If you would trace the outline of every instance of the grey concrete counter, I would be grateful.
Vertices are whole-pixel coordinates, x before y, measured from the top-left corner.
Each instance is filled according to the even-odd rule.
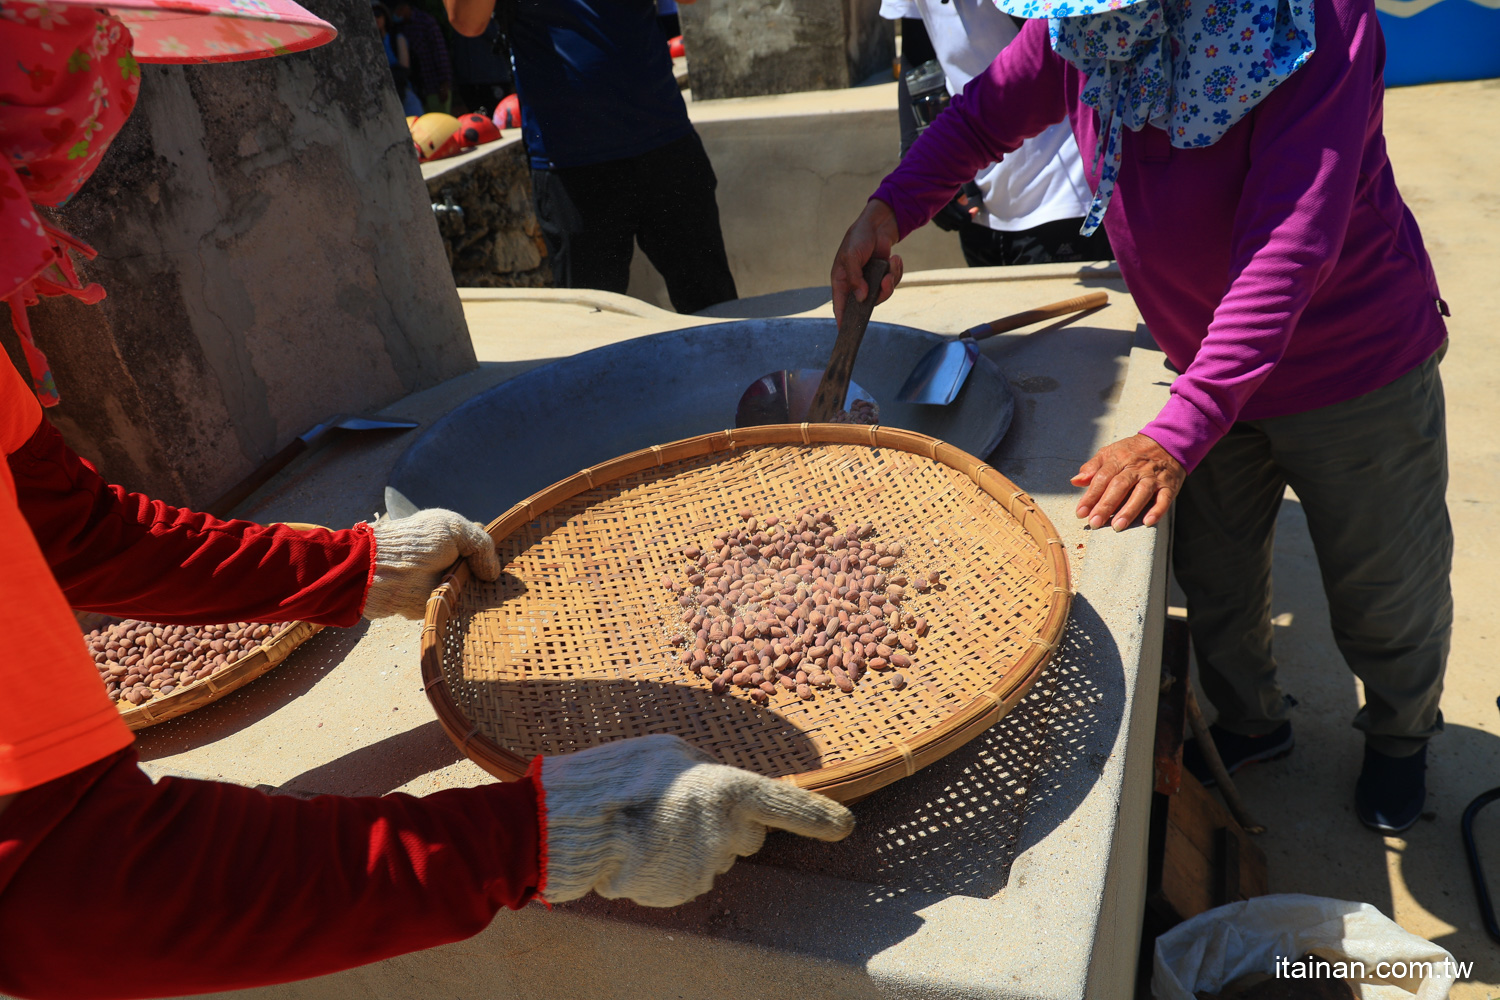
[[[1170,377],[1113,270],[1050,267],[914,273],[876,318],[947,333],[1098,285],[1112,290],[1112,305],[1091,317],[989,340],[982,349],[1004,370],[1018,394],[1016,423],[991,461],[1041,503],[1073,554],[1078,595],[1063,647],[1029,697],[1001,723],[957,753],[854,806],[861,825],[849,842],[826,846],[774,835],[760,855],[739,864],[699,901],[665,912],[600,900],[500,914],[487,931],[467,941],[309,982],[253,992],[268,998],[428,997],[1125,997],[1131,994],[1144,884],[1152,734],[1165,589],[1165,538],[1154,529],[1085,533],[1071,514],[1075,495],[1066,478],[1101,444],[1139,429],[1162,404]],[[148,770],[219,778],[300,793],[420,793],[487,780],[443,737],[419,687],[416,623],[390,622],[322,632],[265,678],[212,706],[140,734]],[[601,293],[504,289],[462,293],[481,369],[387,409],[429,423],[476,392],[544,360],[619,339],[702,322]],[[252,502],[254,518],[344,524],[377,512],[385,474],[411,438],[337,443],[293,467]],[[828,315],[826,288],[728,304],[718,313]]]

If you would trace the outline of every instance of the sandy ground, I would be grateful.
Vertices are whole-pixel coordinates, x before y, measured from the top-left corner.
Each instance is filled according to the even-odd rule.
[[[1491,529],[1500,504],[1500,229],[1500,196],[1493,184],[1500,147],[1500,80],[1395,89],[1386,96],[1386,135],[1398,182],[1424,233],[1444,295],[1452,307],[1451,346],[1442,368],[1447,398],[1451,475],[1448,497],[1457,540],[1454,570],[1456,625],[1443,705],[1448,730],[1430,745],[1428,816],[1403,837],[1382,839],[1361,827],[1353,813],[1353,787],[1361,763],[1362,741],[1349,724],[1362,696],[1334,646],[1305,519],[1293,497],[1280,515],[1275,574],[1276,650],[1286,688],[1301,701],[1294,720],[1299,746],[1288,760],[1243,771],[1240,786],[1250,806],[1270,829],[1260,840],[1270,859],[1272,892],[1300,892],[1373,903],[1410,931],[1438,942],[1462,962],[1475,962],[1472,978],[1454,988],[1456,1000],[1489,1000],[1500,995],[1500,948],[1483,931],[1459,832],[1460,815],[1473,796],[1500,783],[1500,673],[1493,668],[1492,650],[1500,637],[1500,545]],[[1500,808],[1497,802],[1476,828],[1485,849],[1492,893],[1500,894]]]

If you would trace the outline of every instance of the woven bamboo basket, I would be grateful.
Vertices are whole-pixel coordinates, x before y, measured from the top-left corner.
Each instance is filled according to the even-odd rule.
[[[171,694],[157,697],[138,706],[122,699],[117,704],[123,721],[134,732],[185,714],[217,700],[257,679],[285,660],[297,647],[324,627],[306,622],[295,622],[288,629],[270,638],[213,675],[177,688]],[[91,615],[80,622],[86,629],[103,627],[117,620],[106,616]]]
[[[488,525],[505,569],[497,582],[481,582],[461,561],[428,600],[420,653],[424,684],[442,726],[461,751],[497,778],[519,778],[534,755],[565,753],[622,738],[664,732],[677,734],[720,760],[846,801],[856,800],[945,756],[993,725],[1025,695],[1046,665],[1065,626],[1072,597],[1066,551],[1052,524],[1023,491],[977,459],[931,437],[881,426],[769,425],[699,436],[633,453],[568,478],[522,502]],[[905,604],[932,624],[903,691],[867,678],[850,694],[821,690],[811,702],[784,691],[759,707],[735,688],[722,696],[680,666],[669,636],[683,610],[660,578],[687,565],[679,550],[738,524],[740,509],[785,516],[810,507],[831,512],[837,523],[873,522],[878,540],[900,540],[908,562],[939,571],[946,584]]]

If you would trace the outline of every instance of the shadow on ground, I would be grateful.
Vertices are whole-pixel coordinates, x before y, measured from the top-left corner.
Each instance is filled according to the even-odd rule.
[[[894,889],[991,898],[1004,889],[1014,859],[1068,818],[1097,781],[1118,731],[1124,695],[1123,665],[1094,609],[1081,596],[1075,602],[1059,651],[1027,697],[1005,718],[965,746],[919,772],[918,776],[884,787],[853,806],[859,825],[848,840],[832,846],[779,833],[772,835],[754,863],[838,877]]]
[[[278,792],[303,795],[330,794],[348,796],[377,796],[389,793],[415,779],[448,766],[463,759],[463,755],[448,737],[438,722],[433,720],[354,751],[297,775],[277,788]]]
[[[863,967],[870,957],[919,932],[924,922],[920,912],[951,895],[991,897],[1003,890],[1014,859],[1065,821],[1094,787],[1122,724],[1124,675],[1119,653],[1089,602],[1078,599],[1059,652],[1030,693],[1005,719],[965,746],[908,779],[891,784],[852,806],[859,823],[851,837],[833,846],[773,832],[762,851],[718,879],[712,892],[681,907],[665,910],[591,897],[563,908],[655,928],[810,953]],[[839,928],[825,926],[826,910],[794,894],[816,897],[824,876],[867,885],[862,904],[843,911]],[[767,892],[787,894],[773,923],[735,912],[729,901],[765,896]],[[794,875],[793,881],[771,880],[765,867]]]
[[[831,287],[819,286],[759,295],[744,299],[738,299],[716,304],[699,311],[693,315],[711,318],[740,319],[769,318],[795,315],[817,309],[832,301]]]
[[[141,761],[150,761],[183,753],[225,738],[264,719],[295,698],[305,693],[346,658],[370,626],[363,620],[349,629],[325,628],[297,647],[287,659],[251,684],[191,713],[159,724],[137,733],[137,747]]]

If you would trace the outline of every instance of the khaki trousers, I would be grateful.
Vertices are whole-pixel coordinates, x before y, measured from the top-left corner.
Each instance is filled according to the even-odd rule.
[[[1289,718],[1289,706],[1277,681],[1270,623],[1272,550],[1275,522],[1285,487],[1290,485],[1303,506],[1328,601],[1334,639],[1347,664],[1365,685],[1366,702],[1352,721],[1375,751],[1398,757],[1414,753],[1443,727],[1439,705],[1454,612],[1449,582],[1454,539],[1445,500],[1447,473],[1444,398],[1438,368],[1443,350],[1392,384],[1352,400],[1294,415],[1236,423],[1186,480],[1175,511],[1173,566],[1184,593],[1204,694],[1218,710],[1220,726],[1242,735],[1265,735]]]

